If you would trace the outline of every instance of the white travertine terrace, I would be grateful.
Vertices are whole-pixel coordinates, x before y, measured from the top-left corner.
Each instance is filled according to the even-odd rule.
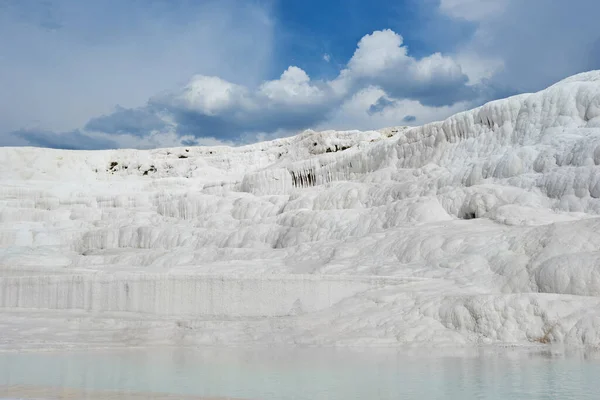
[[[307,131],[297,136],[241,147],[194,147],[151,150],[71,151],[30,148],[0,148],[0,330],[20,335],[28,343],[59,345],[139,343],[254,343],[363,345],[518,344],[547,343],[600,346],[600,70],[571,77],[541,92],[496,101],[438,122],[414,128],[402,127],[363,132]],[[6,332],[0,344],[15,347],[19,339]],[[216,312],[203,307],[209,302],[220,305]],[[91,307],[84,298],[103,299]]]

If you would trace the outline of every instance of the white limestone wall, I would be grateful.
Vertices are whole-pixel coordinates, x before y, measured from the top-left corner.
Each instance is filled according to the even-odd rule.
[[[129,312],[165,316],[273,317],[316,311],[327,308],[343,299],[369,289],[389,284],[390,279],[339,277],[319,277],[303,275],[248,277],[224,276],[209,276],[185,274],[114,274],[15,276],[0,277],[0,307],[7,308],[68,310],[83,310],[99,312]]]

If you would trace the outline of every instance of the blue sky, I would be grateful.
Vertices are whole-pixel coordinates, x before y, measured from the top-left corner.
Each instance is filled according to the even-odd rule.
[[[0,0],[0,145],[91,149],[128,147],[148,148],[186,144],[240,144],[293,134],[304,129],[375,129],[387,126],[424,124],[495,99],[518,93],[536,91],[570,75],[600,67],[600,31],[597,27],[600,4],[597,0],[151,0]]]

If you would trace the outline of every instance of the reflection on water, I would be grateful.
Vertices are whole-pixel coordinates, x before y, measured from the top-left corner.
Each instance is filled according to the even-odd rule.
[[[81,389],[56,388],[40,386],[18,385],[13,385],[9,386],[0,386],[0,393],[6,394],[0,399],[7,400],[19,400],[24,399],[39,400],[44,399],[79,400],[176,400],[245,400],[243,399],[235,399],[228,397],[226,398],[222,397],[218,398],[210,397],[186,396],[175,394],[165,394],[141,392],[119,391],[88,391]]]
[[[0,385],[4,385],[6,396],[6,385],[27,385],[45,387],[106,391],[149,392],[208,397],[275,400],[296,399],[326,399],[330,400],[419,398],[432,399],[597,399],[600,392],[600,355],[591,353],[557,354],[549,352],[529,352],[513,350],[441,351],[377,350],[373,349],[353,350],[296,349],[291,350],[195,349],[148,349],[126,351],[82,353],[0,353]],[[153,398],[147,395],[131,398]],[[48,393],[45,398],[57,398]]]

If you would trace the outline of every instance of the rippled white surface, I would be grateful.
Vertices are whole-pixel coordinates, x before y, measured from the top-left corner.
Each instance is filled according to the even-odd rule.
[[[329,350],[317,349],[275,350],[207,349],[201,350],[179,349],[157,349],[101,353],[0,353],[0,385],[22,384],[99,390],[156,392],[206,396],[262,399],[266,400],[309,399],[349,400],[360,399],[596,399],[600,391],[600,353],[553,354],[549,351],[490,350],[429,352],[402,350]]]

